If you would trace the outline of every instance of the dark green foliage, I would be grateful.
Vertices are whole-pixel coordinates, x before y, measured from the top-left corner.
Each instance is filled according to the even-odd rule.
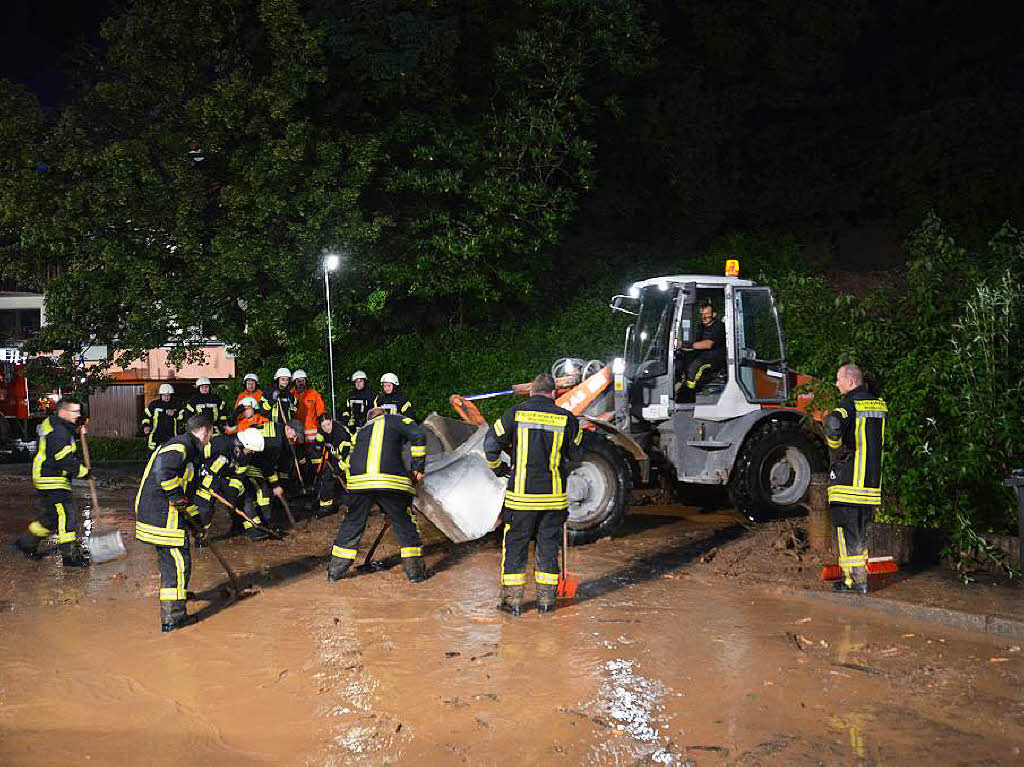
[[[91,462],[114,461],[147,461],[150,454],[145,438],[128,438],[96,436],[90,435],[88,439]]]

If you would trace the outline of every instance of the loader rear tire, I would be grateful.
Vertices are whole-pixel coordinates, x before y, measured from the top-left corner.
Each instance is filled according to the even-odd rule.
[[[584,431],[581,446],[584,452],[583,458],[570,472],[566,485],[570,500],[568,527],[569,542],[573,545],[587,544],[614,533],[622,523],[629,504],[632,485],[632,473],[628,460],[616,446],[604,437],[593,432]]]
[[[821,441],[795,421],[773,418],[759,424],[757,430],[748,437],[737,456],[728,488],[731,501],[737,510],[755,521],[763,521],[791,510],[800,505],[810,484],[811,474],[824,471],[827,456]]]

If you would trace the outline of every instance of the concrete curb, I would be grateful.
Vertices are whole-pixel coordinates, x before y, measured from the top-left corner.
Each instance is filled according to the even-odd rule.
[[[855,610],[864,610],[939,624],[946,627],[1017,639],[1024,639],[1024,620],[972,613],[951,609],[921,605],[909,602],[866,596],[844,595],[828,592],[779,586],[764,586],[765,590],[776,595],[826,603]]]

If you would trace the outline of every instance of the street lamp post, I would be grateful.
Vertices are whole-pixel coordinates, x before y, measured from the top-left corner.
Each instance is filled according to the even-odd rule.
[[[329,274],[337,269],[340,264],[340,256],[333,254],[327,254],[323,260],[326,303],[327,311],[329,368],[332,412],[332,420],[337,418],[336,409],[333,352],[333,340],[330,301]]]

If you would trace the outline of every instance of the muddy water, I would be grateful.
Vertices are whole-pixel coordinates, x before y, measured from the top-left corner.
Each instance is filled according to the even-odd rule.
[[[543,618],[533,612],[516,619],[495,612],[499,550],[490,540],[454,547],[426,528],[429,560],[438,573],[425,584],[409,585],[397,565],[395,542],[386,537],[380,554],[389,568],[328,584],[322,563],[339,518],[318,521],[286,542],[224,541],[223,553],[258,595],[226,606],[217,588],[226,580],[210,553],[198,551],[192,586],[202,598],[189,606],[204,617],[198,624],[166,636],[159,633],[153,553],[130,538],[129,490],[104,492],[99,516],[96,529],[122,528],[128,542],[129,558],[83,571],[63,571],[55,561],[29,562],[6,547],[0,552],[0,764],[34,765],[72,758],[98,764],[531,764],[903,764],[925,759],[940,764],[1020,764],[1024,737],[1024,659],[1015,644],[783,599],[693,577],[687,566],[709,548],[739,533],[728,514],[681,518],[664,510],[636,517],[622,538],[573,551],[571,566],[583,577],[582,598]],[[0,535],[8,541],[31,517],[33,498],[21,482],[0,482]],[[368,540],[381,522],[371,519]]]

